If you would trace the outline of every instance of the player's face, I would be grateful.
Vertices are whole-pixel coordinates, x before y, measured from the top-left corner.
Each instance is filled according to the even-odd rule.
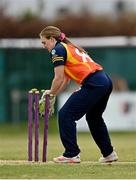
[[[55,46],[56,42],[56,39],[52,37],[50,39],[44,38],[46,37],[41,37],[41,42],[43,46],[43,48],[46,48],[50,53],[51,51]]]

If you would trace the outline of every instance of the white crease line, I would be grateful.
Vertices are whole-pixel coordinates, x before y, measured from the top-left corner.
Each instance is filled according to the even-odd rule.
[[[53,161],[41,162],[43,161],[35,162],[34,161],[30,162],[25,160],[0,160],[0,165],[46,165],[55,164],[53,165],[58,164],[66,164],[64,163],[54,163]],[[136,164],[136,161],[126,162],[128,161],[124,162],[126,161],[122,162],[124,161],[121,162],[121,161],[109,163],[104,164],[106,163],[100,164],[99,162],[93,161],[82,161],[81,163],[73,164],[76,165],[84,164],[97,165],[123,165],[132,164]],[[74,163],[70,163],[68,164],[72,164]]]

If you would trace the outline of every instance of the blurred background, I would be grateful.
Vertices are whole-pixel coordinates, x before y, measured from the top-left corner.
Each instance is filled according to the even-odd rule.
[[[136,65],[136,0],[54,0],[0,0],[0,82],[1,86],[0,91],[0,123],[19,123],[27,121],[27,91],[35,87],[39,89],[46,89],[50,88],[51,81],[53,77],[53,67],[49,59],[48,52],[44,49],[42,49],[39,38],[40,31],[47,25],[53,25],[58,27],[75,43],[85,48],[94,60],[102,65],[107,73],[112,77],[114,89],[107,108],[105,115],[104,115],[110,130],[136,130],[136,77],[135,73]],[[67,91],[57,98],[56,111],[62,106],[71,91],[77,88],[77,85],[71,83]],[[82,119],[79,124],[79,129],[82,130],[88,130],[87,129]]]

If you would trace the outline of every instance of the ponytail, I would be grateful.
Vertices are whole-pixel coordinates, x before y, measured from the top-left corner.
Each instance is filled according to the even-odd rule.
[[[87,53],[84,49],[72,43],[66,36],[63,32],[60,32],[62,31],[58,28],[53,26],[48,26],[42,30],[39,35],[41,36],[39,37],[47,37],[45,38],[50,39],[52,37],[56,39],[57,41],[64,42],[64,43],[74,47],[76,48],[81,52]]]

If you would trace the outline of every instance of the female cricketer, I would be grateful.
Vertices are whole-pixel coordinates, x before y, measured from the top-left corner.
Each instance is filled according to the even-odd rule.
[[[112,82],[108,75],[104,71],[102,66],[92,60],[85,50],[73,44],[59,28],[52,26],[48,26],[42,30],[40,34],[40,38],[44,48],[45,48],[49,51],[52,62],[54,66],[54,78],[53,78],[50,90],[46,90],[46,93],[51,94],[55,96],[65,89],[70,79],[81,85],[81,87],[78,91],[73,92],[61,109],[60,108],[58,119],[60,137],[65,150],[64,151],[63,155],[60,156],[53,159],[55,163],[80,163],[80,149],[77,143],[76,126],[76,122],[86,114],[86,120],[93,138],[100,150],[102,156],[99,160],[99,162],[104,163],[110,162],[119,160],[117,154],[113,149],[107,128],[104,122],[102,115],[105,109],[110,95],[112,90]]]

